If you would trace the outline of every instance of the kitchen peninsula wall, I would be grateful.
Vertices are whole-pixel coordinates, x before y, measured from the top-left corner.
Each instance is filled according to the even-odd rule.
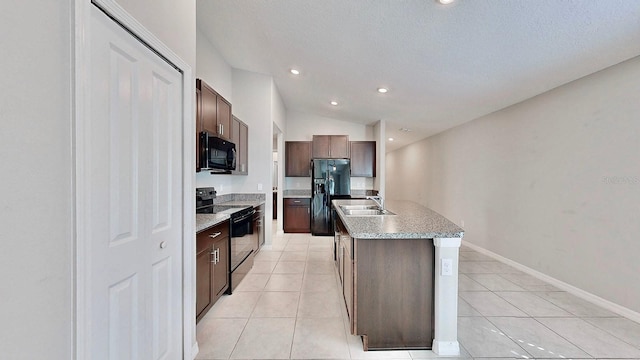
[[[374,127],[342,120],[303,113],[296,111],[287,111],[286,141],[312,141],[313,135],[349,135],[349,141],[380,141],[374,135]],[[308,177],[285,177],[284,186],[284,190],[310,190],[311,186],[311,179]],[[351,177],[351,188],[357,190],[369,190],[374,189],[374,178]]]

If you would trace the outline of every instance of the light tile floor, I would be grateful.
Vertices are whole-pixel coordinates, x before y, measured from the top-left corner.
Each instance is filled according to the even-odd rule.
[[[304,234],[274,234],[272,250],[260,250],[254,266],[233,295],[222,297],[196,327],[200,351],[196,359],[419,359],[438,358],[432,351],[363,351],[360,339],[349,334],[344,302],[340,294],[332,254],[332,237],[314,237]],[[640,324],[610,312],[554,287],[540,280],[463,246],[460,255],[458,332],[462,358],[503,359],[507,358],[552,359],[640,359]]]

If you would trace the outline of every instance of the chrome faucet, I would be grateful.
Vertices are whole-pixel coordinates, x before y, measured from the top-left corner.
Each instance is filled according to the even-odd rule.
[[[366,199],[372,200],[373,201],[379,206],[380,210],[384,210],[384,200],[382,196],[378,195],[374,196],[366,196]]]

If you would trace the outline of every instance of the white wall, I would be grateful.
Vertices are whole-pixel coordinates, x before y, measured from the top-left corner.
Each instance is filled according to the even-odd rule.
[[[165,44],[175,52],[181,59],[187,63],[194,69],[196,65],[196,0],[190,0],[116,0],[122,7]]]
[[[373,127],[353,122],[303,113],[302,112],[289,110],[287,113],[286,137],[286,141],[311,141],[313,135],[349,135],[350,141],[371,141],[375,140],[373,131]]]
[[[236,94],[233,106],[234,115],[249,125],[249,172],[248,176],[239,176],[235,177],[237,192],[271,192],[272,175],[272,165],[273,125],[271,121],[271,102],[272,80],[270,76],[242,70],[234,69],[233,74],[234,93]],[[258,184],[262,184],[262,190],[258,190]]]
[[[239,176],[235,177],[237,192],[264,193],[266,198],[265,205],[265,219],[272,219],[272,205],[273,161],[273,124],[275,120],[271,118],[276,114],[282,114],[282,103],[275,87],[271,76],[256,73],[242,70],[233,69],[234,101],[234,114],[249,126],[249,176]],[[271,244],[272,221],[265,221],[265,229],[267,244]],[[284,119],[278,118],[277,120],[282,123]]]
[[[4,359],[68,359],[72,358],[73,324],[73,228],[71,86],[71,24],[72,4],[68,1],[53,1],[22,2],[2,1],[0,5],[0,29],[3,55],[1,61],[3,70],[0,76],[0,157],[3,171],[0,180],[0,236],[2,247],[0,254],[0,356]]]
[[[510,107],[391,153],[387,157],[387,193],[389,198],[413,199],[436,210],[457,223],[465,221],[465,240],[640,314],[640,262],[637,257],[640,252],[640,165],[640,100],[640,56]]]
[[[271,93],[272,98],[271,101],[271,106],[272,110],[271,115],[272,122],[282,131],[286,129],[287,123],[287,110],[276,86],[272,80]]]
[[[214,46],[198,28],[196,33],[197,45],[197,52],[196,57],[197,61],[196,72],[196,78],[201,78],[218,92],[223,97],[233,104],[232,68],[226,61]]]

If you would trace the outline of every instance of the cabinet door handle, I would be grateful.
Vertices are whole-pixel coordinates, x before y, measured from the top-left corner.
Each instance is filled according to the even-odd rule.
[[[298,200],[294,200],[294,203],[299,203],[302,201]]]
[[[215,249],[212,253],[211,251],[211,255],[213,255],[213,260],[211,262],[215,264],[219,263],[220,259],[219,254],[220,254],[219,250],[221,249],[217,248],[219,249]]]
[[[210,238],[215,238],[219,236],[220,234],[221,236],[221,232],[219,232],[209,235]]]

